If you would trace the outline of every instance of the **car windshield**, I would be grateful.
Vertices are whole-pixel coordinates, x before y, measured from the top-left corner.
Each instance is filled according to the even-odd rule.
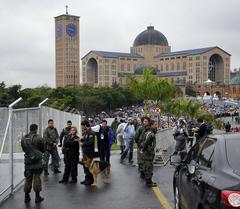
[[[240,172],[240,165],[239,161],[240,157],[240,137],[238,138],[230,139],[226,139],[226,148],[228,161],[232,169],[237,170],[239,170]]]

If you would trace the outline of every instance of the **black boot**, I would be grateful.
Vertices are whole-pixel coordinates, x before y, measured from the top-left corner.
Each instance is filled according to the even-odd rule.
[[[77,183],[77,179],[71,179],[73,180],[69,180],[71,181],[68,183],[73,184]]]
[[[140,177],[141,179],[145,179],[145,175],[143,171],[140,171]]]
[[[146,186],[149,187],[157,187],[157,183],[156,183],[151,180],[146,180]]]
[[[82,181],[79,183],[84,185],[86,182],[85,180],[83,181]]]
[[[57,174],[61,173],[62,172],[58,169],[54,169],[54,173]]]
[[[40,192],[36,192],[35,203],[39,203],[43,201],[44,199],[44,198],[40,196]]]
[[[31,201],[31,199],[29,193],[25,193],[25,197],[24,202],[27,203]]]
[[[59,181],[59,183],[66,184],[68,183],[68,181],[64,179],[63,179]]]
[[[48,176],[49,174],[48,170],[46,169],[44,169],[44,176]]]

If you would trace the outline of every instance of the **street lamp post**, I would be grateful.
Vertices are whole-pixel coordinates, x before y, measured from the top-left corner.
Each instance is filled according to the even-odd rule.
[[[40,104],[39,102],[39,112],[40,110],[39,119],[39,133],[42,137],[43,131],[43,123],[42,118],[43,120],[43,116],[42,113],[43,115],[42,110],[42,105],[48,101],[48,98],[44,99]]]

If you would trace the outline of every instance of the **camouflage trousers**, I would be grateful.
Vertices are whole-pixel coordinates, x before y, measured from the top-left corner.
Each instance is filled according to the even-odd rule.
[[[57,169],[59,168],[59,164],[60,158],[58,152],[58,150],[57,149],[53,149],[50,151],[46,151],[45,156],[46,160],[46,164],[44,165],[44,169],[48,170],[46,169],[48,169],[49,160],[50,154],[52,158],[52,167],[53,169]]]
[[[42,189],[41,179],[40,177],[43,169],[25,169],[24,173],[25,179],[24,192],[26,193],[30,193],[31,191],[33,185],[33,190],[36,192],[40,192]]]
[[[138,168],[139,172],[143,172],[143,165],[144,159],[143,161],[143,156],[140,152],[139,148],[137,151],[137,158]]]
[[[145,177],[146,180],[151,180],[153,175],[153,165],[154,155],[152,156],[147,156],[145,159],[143,155],[143,170]]]

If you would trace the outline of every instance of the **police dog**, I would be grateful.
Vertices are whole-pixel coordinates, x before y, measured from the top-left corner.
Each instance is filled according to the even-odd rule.
[[[108,162],[104,161],[94,160],[89,159],[82,161],[82,162],[86,168],[87,167],[92,174],[93,176],[94,181],[92,185],[93,186],[97,186],[97,180],[98,174],[103,173],[104,175],[104,183],[108,183],[108,180],[110,172],[110,164]]]

